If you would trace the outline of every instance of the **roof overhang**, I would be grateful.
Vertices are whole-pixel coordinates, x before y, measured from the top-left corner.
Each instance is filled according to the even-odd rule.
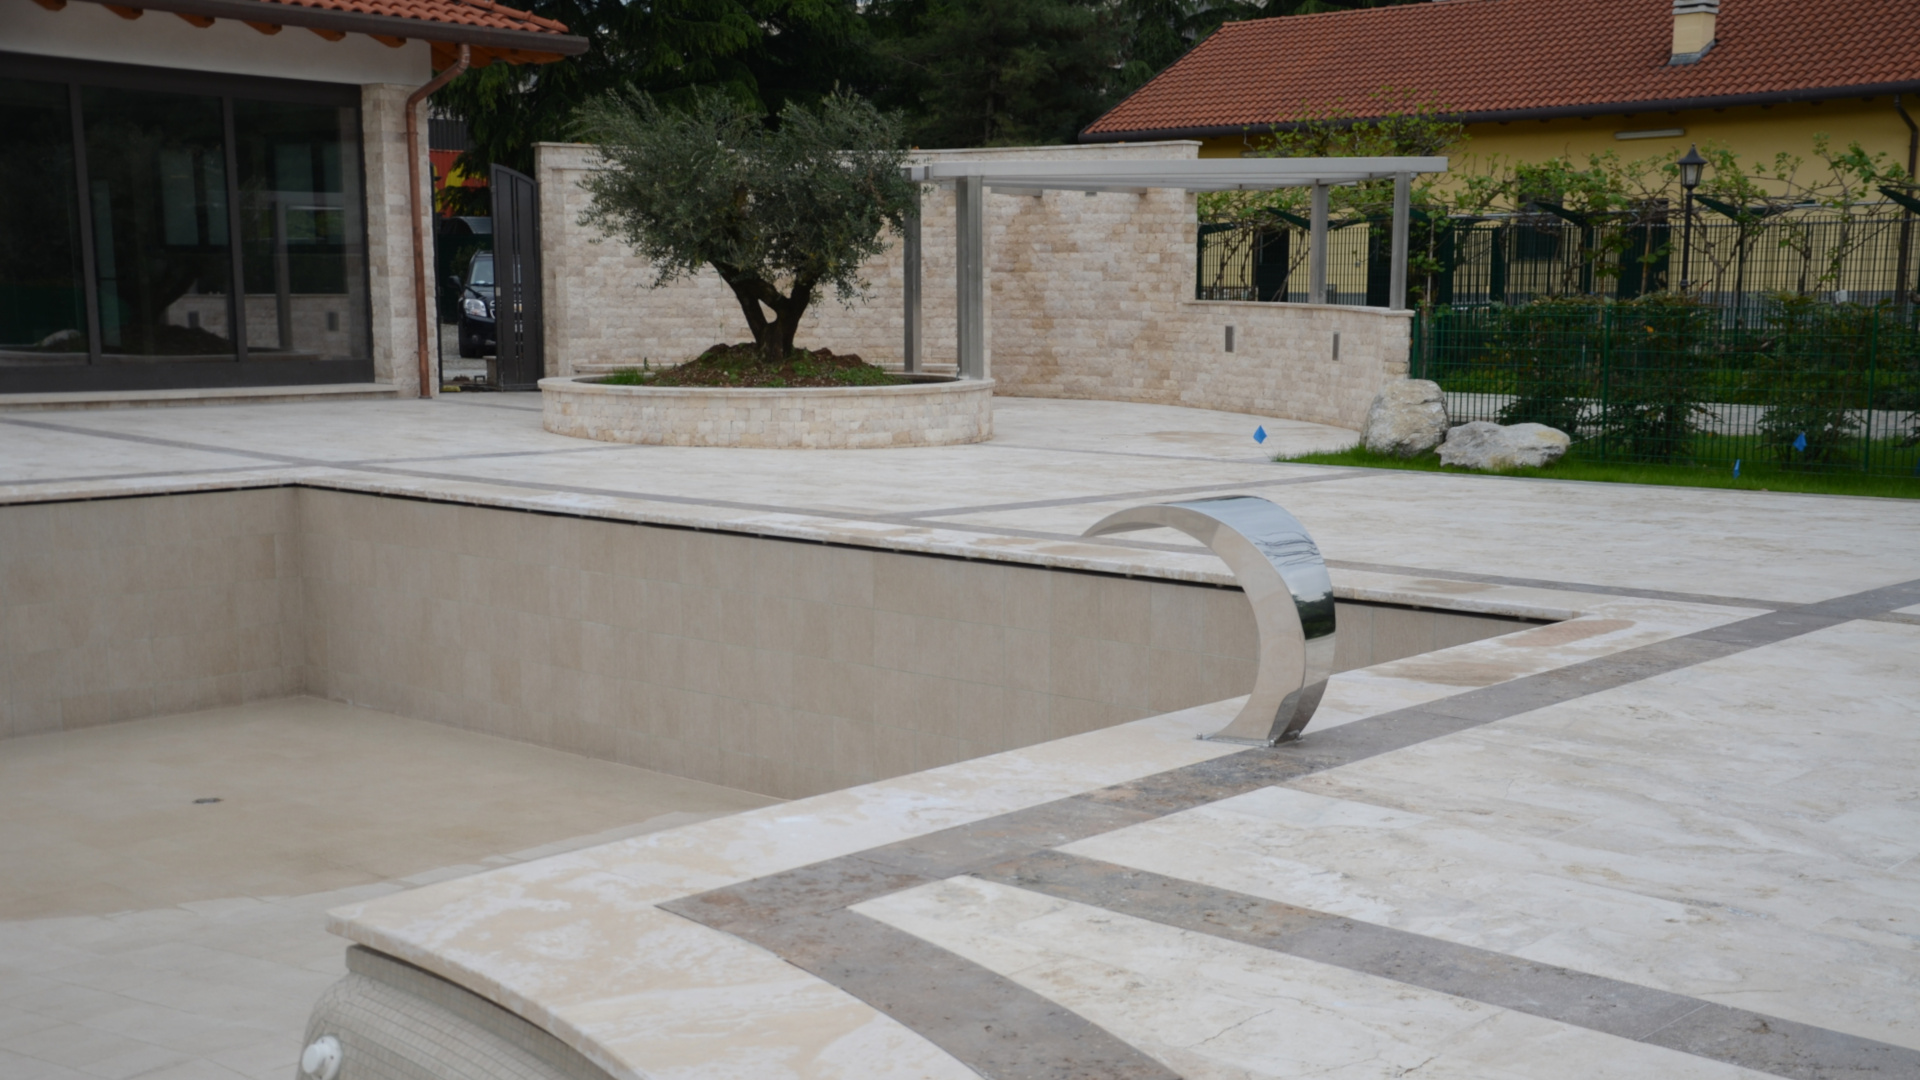
[[[388,41],[421,40],[447,46],[463,44],[491,51],[495,58],[509,62],[544,62],[587,52],[589,42],[583,37],[558,33],[469,26],[442,22],[312,8],[293,3],[267,2],[260,0],[132,0],[127,4],[104,0],[82,0],[117,9],[158,11],[208,20],[227,19],[259,26],[289,26],[339,34],[364,34]]]
[[[1867,98],[1900,93],[1920,93],[1920,79],[1898,82],[1803,88],[1730,95],[1611,102],[1446,114],[1435,118],[1465,124],[1596,117],[1825,101],[1847,98]],[[1077,137],[1081,144],[1211,138],[1294,130],[1313,122],[1289,121],[1094,132],[1085,130]],[[1354,122],[1377,120],[1383,117],[1353,117]]]
[[[1266,190],[1319,185],[1344,185],[1408,174],[1447,172],[1447,157],[1352,157],[1348,158],[1261,158],[1162,160],[1026,161],[1018,158],[994,161],[957,161],[907,166],[908,179],[929,183],[950,183],[962,177],[980,177],[990,189],[1007,193],[1034,193],[1046,190],[1070,190],[1096,192],[1135,192],[1158,188],[1203,192],[1235,190]]]

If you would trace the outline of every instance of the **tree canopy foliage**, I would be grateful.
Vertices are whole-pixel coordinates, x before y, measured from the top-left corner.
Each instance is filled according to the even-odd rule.
[[[534,143],[570,139],[575,114],[586,103],[631,87],[671,107],[683,106],[702,93],[718,93],[763,112],[777,112],[789,101],[815,102],[874,63],[854,0],[542,0],[525,6],[537,14],[560,21],[592,43],[586,54],[543,65],[495,65],[467,72],[437,93],[433,104],[467,123],[471,146],[460,167],[481,175],[494,162],[531,174]],[[484,214],[484,206],[465,209]]]
[[[670,111],[645,92],[629,91],[591,101],[581,112],[580,132],[599,146],[606,167],[584,181],[593,200],[584,220],[621,239],[657,268],[659,285],[712,267],[733,292],[767,362],[784,361],[806,310],[829,285],[844,302],[862,294],[862,263],[884,251],[884,232],[899,229],[915,202],[914,186],[902,173],[905,157],[897,119],[848,94],[831,94],[812,107],[790,101],[770,127],[758,109],[714,90],[693,95],[683,108]]]
[[[900,109],[908,118],[909,132],[916,144],[934,146],[990,146],[1066,142],[1108,103],[1106,93],[1121,36],[1113,8],[1086,0],[894,0],[875,12],[876,28],[887,35],[876,43],[883,81],[874,90],[883,104]]]
[[[790,102],[814,103],[837,90],[858,94],[904,116],[904,137],[917,146],[1010,145],[1065,141],[1228,21],[1386,5],[1413,0],[536,0],[525,6],[591,41],[587,54],[540,66],[495,65],[465,74],[437,94],[434,104],[467,123],[473,146],[461,165],[476,174],[495,162],[530,172],[534,142],[569,138],[572,116],[583,104],[631,86],[668,108],[683,108],[700,93],[716,92],[775,116]]]

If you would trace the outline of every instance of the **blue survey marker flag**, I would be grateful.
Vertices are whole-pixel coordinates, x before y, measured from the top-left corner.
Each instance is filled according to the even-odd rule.
[[[1263,444],[1268,437],[1263,425],[1256,427],[1254,438],[1257,444]]]

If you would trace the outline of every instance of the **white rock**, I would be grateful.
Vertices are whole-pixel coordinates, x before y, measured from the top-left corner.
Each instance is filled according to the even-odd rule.
[[[1362,443],[1368,450],[1404,457],[1417,456],[1440,444],[1448,432],[1448,417],[1443,393],[1437,383],[1426,380],[1399,380],[1389,384],[1376,395],[1369,408],[1362,433]]]
[[[1565,432],[1536,422],[1507,426],[1486,422],[1474,422],[1450,428],[1439,451],[1441,464],[1484,470],[1545,466],[1559,459],[1570,446],[1571,439]]]

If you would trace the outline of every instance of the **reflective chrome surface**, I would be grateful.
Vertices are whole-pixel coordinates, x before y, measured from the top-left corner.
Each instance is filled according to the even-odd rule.
[[[1303,526],[1286,510],[1267,500],[1250,495],[1140,506],[1112,514],[1082,534],[1092,536],[1159,527],[1175,529],[1199,540],[1225,561],[1252,604],[1259,642],[1256,682],[1246,706],[1229,725],[1208,738],[1268,745],[1297,738],[1316,710],[1332,670],[1335,646],[1335,605],[1330,577],[1318,548]]]

